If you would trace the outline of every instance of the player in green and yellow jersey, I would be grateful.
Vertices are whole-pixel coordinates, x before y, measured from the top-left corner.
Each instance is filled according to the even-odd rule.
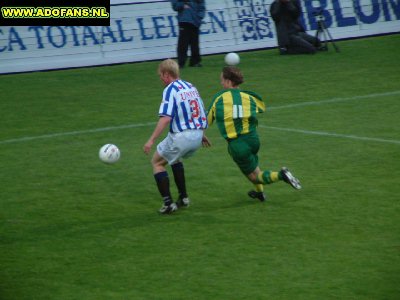
[[[257,131],[258,120],[256,115],[265,111],[266,107],[261,97],[256,93],[239,89],[239,85],[243,82],[243,76],[241,72],[237,67],[228,66],[223,68],[220,79],[224,89],[215,95],[209,108],[207,116],[209,125],[216,123],[221,134],[228,141],[228,151],[231,156],[242,172],[255,186],[255,190],[250,191],[248,194],[251,198],[256,198],[263,202],[266,198],[263,189],[263,185],[268,184],[282,180],[286,182],[296,189],[301,189],[300,183],[287,168],[283,167],[279,172],[266,170],[261,172],[258,162],[258,152],[260,147],[260,143]]]

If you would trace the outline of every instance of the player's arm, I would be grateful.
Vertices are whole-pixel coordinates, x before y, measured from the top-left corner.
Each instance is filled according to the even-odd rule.
[[[156,140],[161,134],[168,125],[169,127],[170,122],[172,118],[168,116],[160,116],[159,120],[152,134],[146,143],[143,148],[144,153],[147,154],[150,152],[152,146]]]
[[[266,108],[265,103],[263,101],[256,98],[255,97],[255,101],[257,109],[257,113],[261,113],[265,112]]]
[[[214,123],[215,119],[215,106],[213,101],[213,104],[210,106],[208,111],[207,112],[207,121],[209,126],[210,126]]]
[[[256,111],[257,113],[261,113],[265,112],[266,108],[266,106],[261,96],[254,92],[250,91],[241,91],[248,94],[249,94],[250,98],[249,96],[250,101],[254,103],[256,107]]]

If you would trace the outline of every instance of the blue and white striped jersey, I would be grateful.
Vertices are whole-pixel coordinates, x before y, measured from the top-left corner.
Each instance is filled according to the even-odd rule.
[[[207,118],[203,102],[197,89],[190,83],[180,79],[178,79],[171,83],[164,89],[162,102],[159,111],[159,116],[168,116],[172,118],[170,125],[170,132],[175,133],[190,129],[204,129],[208,127]]]

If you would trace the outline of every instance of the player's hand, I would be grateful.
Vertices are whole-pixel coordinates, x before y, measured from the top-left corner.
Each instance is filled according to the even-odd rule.
[[[211,143],[209,139],[204,135],[203,135],[202,139],[202,143],[203,147],[211,147]]]
[[[154,143],[154,142],[150,140],[143,146],[143,150],[145,154],[149,154],[151,150],[152,146]]]

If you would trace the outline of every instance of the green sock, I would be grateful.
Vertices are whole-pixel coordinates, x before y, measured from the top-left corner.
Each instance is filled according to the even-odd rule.
[[[261,184],[270,184],[278,181],[282,179],[281,176],[282,175],[278,172],[272,172],[267,170],[267,171],[260,172],[258,176],[259,181],[263,183]]]

